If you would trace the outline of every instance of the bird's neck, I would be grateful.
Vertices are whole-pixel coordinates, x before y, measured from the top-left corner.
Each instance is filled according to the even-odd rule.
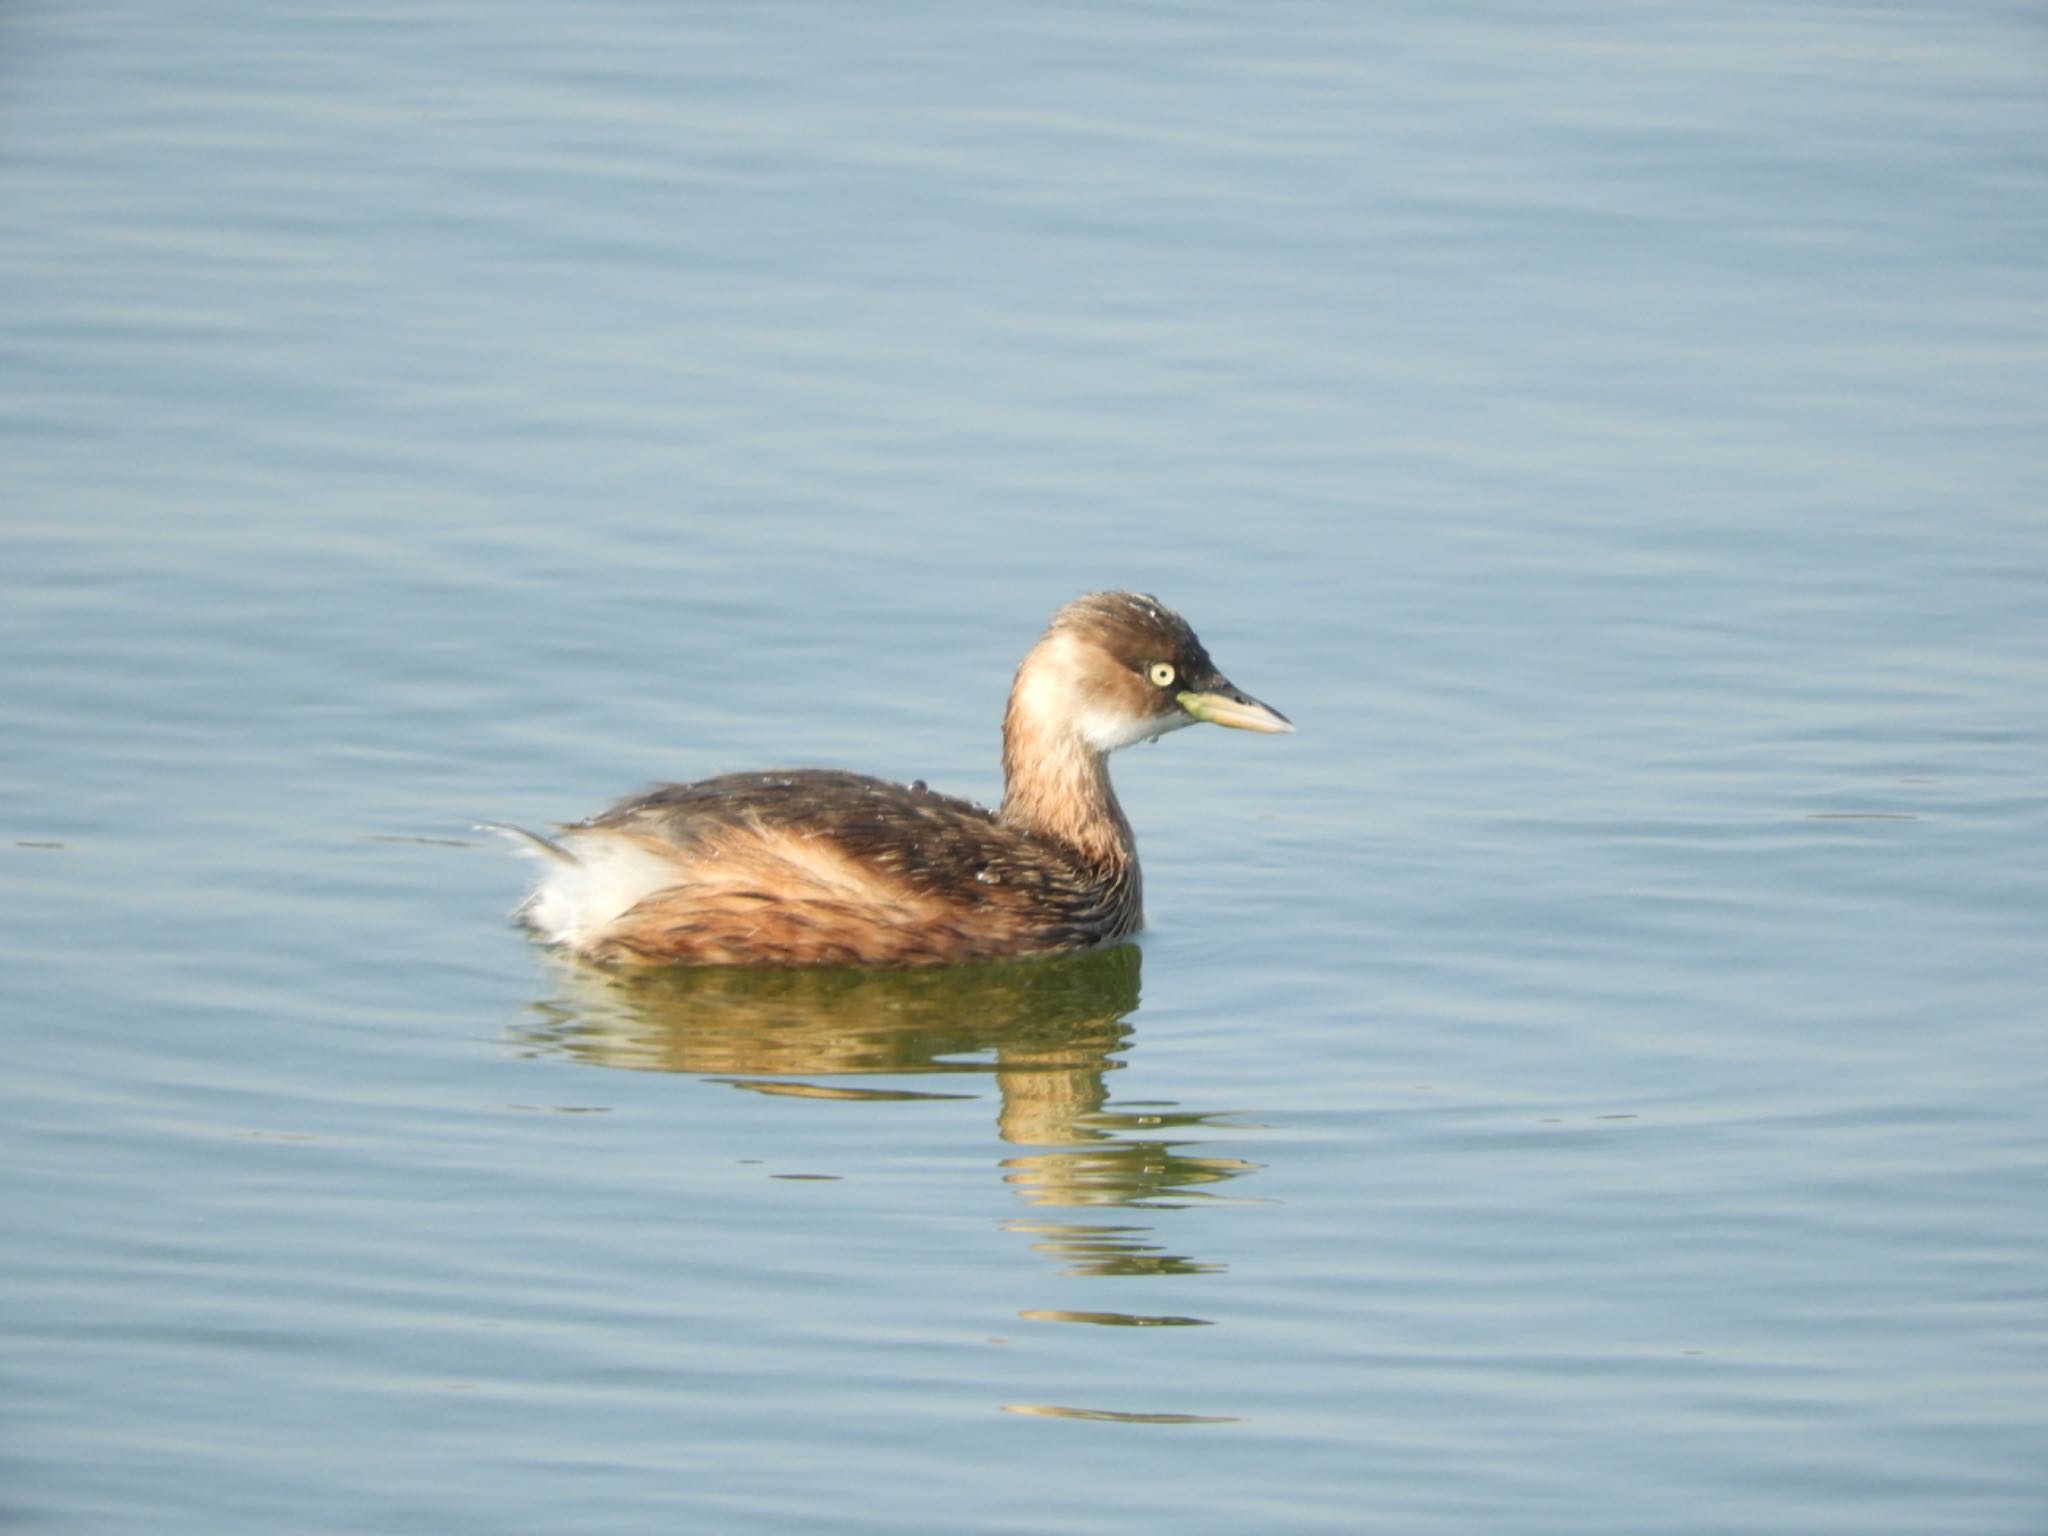
[[[1029,701],[1013,695],[1004,726],[1005,793],[999,813],[1001,822],[1068,846],[1088,864],[1107,874],[1136,866],[1133,833],[1111,786],[1106,754],[1091,747],[1076,734],[1050,722],[1027,706]]]

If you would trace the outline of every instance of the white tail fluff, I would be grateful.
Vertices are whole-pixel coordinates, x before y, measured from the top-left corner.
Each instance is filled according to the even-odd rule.
[[[533,929],[543,941],[582,950],[602,938],[608,926],[650,894],[681,884],[682,871],[672,862],[632,840],[598,830],[572,830],[558,842],[510,824],[482,823],[479,827],[508,837],[521,852],[544,864],[540,883],[512,914]]]

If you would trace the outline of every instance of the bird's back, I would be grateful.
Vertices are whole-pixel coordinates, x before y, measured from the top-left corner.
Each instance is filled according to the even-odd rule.
[[[923,788],[830,770],[788,770],[661,785],[562,831],[548,876],[524,914],[547,937],[595,958],[645,963],[917,965],[1081,949],[1130,932],[1139,922],[1137,871],[1092,866],[1070,849],[1007,825],[983,807]]]

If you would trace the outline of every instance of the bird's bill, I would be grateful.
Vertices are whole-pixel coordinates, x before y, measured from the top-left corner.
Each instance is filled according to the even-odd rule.
[[[1291,733],[1295,728],[1285,716],[1219,678],[1202,692],[1186,691],[1177,695],[1180,706],[1193,719],[1226,727],[1264,733]]]

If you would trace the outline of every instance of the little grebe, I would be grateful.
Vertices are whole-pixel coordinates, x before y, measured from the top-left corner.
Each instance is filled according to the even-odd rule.
[[[1017,670],[1003,723],[1005,792],[998,812],[926,790],[830,769],[737,774],[657,787],[546,839],[508,827],[547,865],[542,881],[517,914],[544,940],[597,960],[642,964],[919,966],[1080,950],[1129,935],[1142,923],[1140,872],[1131,829],[1109,783],[1107,753],[1198,721],[1260,732],[1292,731],[1285,717],[1237,689],[1222,676],[1187,623],[1150,596],[1114,591],[1085,596],[1063,607]]]

